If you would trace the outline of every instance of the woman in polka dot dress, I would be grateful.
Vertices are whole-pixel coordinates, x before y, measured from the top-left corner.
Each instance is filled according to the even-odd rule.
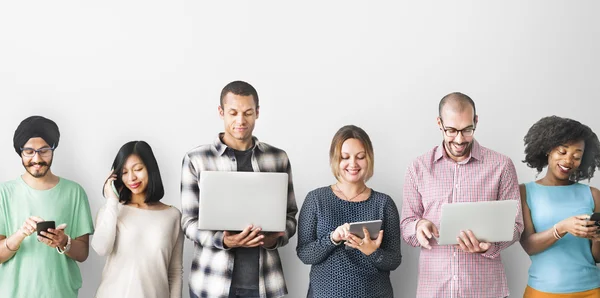
[[[307,297],[345,297],[360,298],[393,297],[393,291],[389,276],[391,270],[395,270],[401,263],[399,215],[396,205],[390,196],[367,187],[366,182],[373,174],[373,148],[369,137],[363,129],[349,124],[341,128],[334,136],[330,149],[330,164],[337,183],[316,189],[308,193],[300,212],[298,224],[298,238],[297,254],[303,263],[311,265],[310,282]],[[381,232],[371,237],[366,229],[364,239],[348,232],[350,222],[382,220]]]

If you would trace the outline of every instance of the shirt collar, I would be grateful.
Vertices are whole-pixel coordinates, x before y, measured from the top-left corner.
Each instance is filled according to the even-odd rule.
[[[213,143],[213,150],[220,156],[224,154],[229,147],[222,141],[222,137],[225,133],[219,133]],[[252,151],[257,150],[264,151],[264,145],[261,143],[259,141],[255,136],[252,137],[254,145],[251,149]]]

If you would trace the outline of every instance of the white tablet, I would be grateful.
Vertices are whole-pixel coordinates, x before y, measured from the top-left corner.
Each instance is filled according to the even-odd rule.
[[[442,205],[441,216],[439,231],[440,236],[437,240],[439,245],[449,245],[458,244],[457,239],[461,231],[471,230],[480,242],[494,242],[511,241],[513,237],[515,219],[517,212],[517,200],[503,200],[501,201],[490,201],[451,203]]]

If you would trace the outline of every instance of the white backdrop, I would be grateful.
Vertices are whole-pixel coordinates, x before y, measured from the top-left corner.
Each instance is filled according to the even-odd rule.
[[[7,1],[0,3],[0,181],[12,180],[23,172],[19,157],[13,152],[12,135],[20,120],[37,113],[57,121],[62,135],[53,166],[54,173],[79,182],[87,191],[94,216],[102,204],[101,186],[119,146],[130,140],[145,140],[155,149],[166,190],[164,202],[180,208],[179,191],[180,166],[184,153],[197,145],[210,142],[224,126],[217,113],[220,90],[227,82],[242,79],[256,86],[261,100],[261,113],[254,133],[259,139],[286,150],[292,163],[297,202],[300,208],[307,191],[334,182],[328,166],[328,148],[334,132],[345,123],[361,126],[371,135],[375,150],[375,174],[368,185],[392,196],[400,209],[404,171],[411,160],[442,141],[435,123],[439,98],[452,91],[461,91],[475,99],[480,120],[476,136],[480,143],[513,158],[521,183],[534,179],[536,173],[523,165],[523,136],[531,125],[541,117],[554,114],[574,118],[600,132],[600,118],[596,116],[600,43],[599,1],[505,1],[493,3],[478,1],[414,1],[382,3],[343,1],[323,1],[292,3],[278,1],[210,2],[173,0],[169,1]],[[306,297],[309,269],[295,257],[296,236],[281,251],[290,297]],[[403,245],[403,263],[391,276],[397,297],[414,297],[416,290],[418,249]],[[502,253],[512,297],[520,297],[526,284],[529,259],[518,243]],[[79,296],[93,298],[105,260],[91,250],[89,259],[80,266],[85,281]],[[186,239],[184,293],[187,298],[187,274],[190,268],[192,245]],[[590,183],[599,187],[597,178]]]

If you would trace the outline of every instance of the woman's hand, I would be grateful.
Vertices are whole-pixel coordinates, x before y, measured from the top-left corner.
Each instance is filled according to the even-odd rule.
[[[561,237],[568,233],[569,233],[577,237],[592,239],[597,235],[598,226],[596,226],[594,221],[589,220],[590,216],[585,214],[567,218],[563,220],[556,224],[556,228],[558,232]]]
[[[339,226],[332,232],[330,237],[334,242],[338,242],[338,243],[342,241],[347,240],[347,236],[349,235],[349,229],[350,225],[348,223],[344,223],[344,224]]]
[[[360,238],[353,234],[349,234],[346,241],[345,245],[353,248],[357,249],[367,256],[371,254],[379,248],[382,242],[383,236],[383,230],[380,230],[378,236],[375,240],[372,240],[368,231],[367,228],[363,227],[364,238]]]
[[[105,198],[108,198],[119,199],[117,195],[113,190],[113,184],[115,180],[116,182],[117,177],[118,176],[112,172],[114,171],[111,170],[106,180],[103,193]]]

